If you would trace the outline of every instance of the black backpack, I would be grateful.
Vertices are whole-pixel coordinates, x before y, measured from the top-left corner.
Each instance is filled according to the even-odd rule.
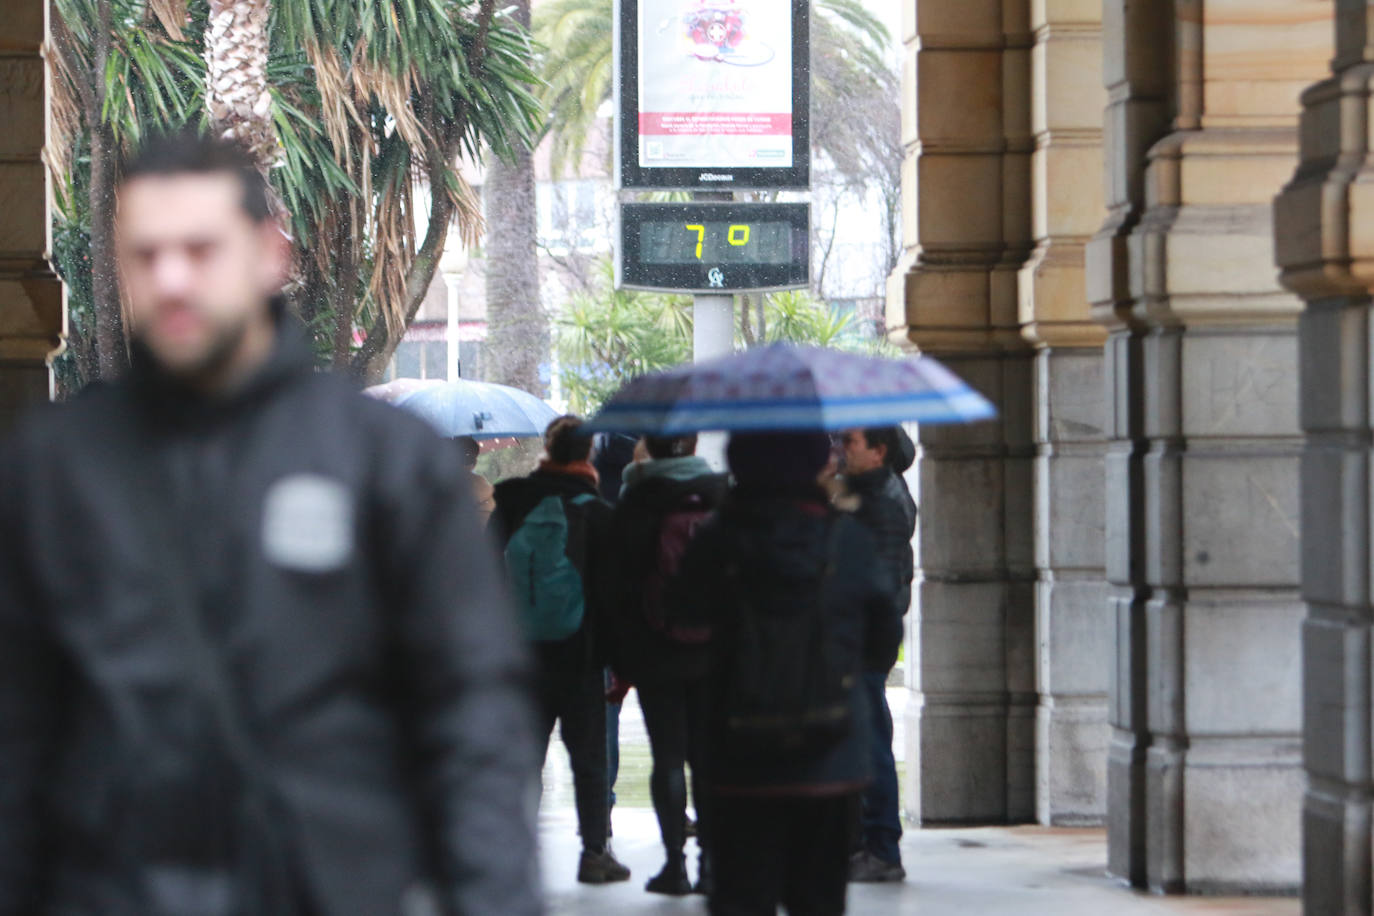
[[[734,618],[728,645],[723,646],[724,681],[721,699],[725,736],[733,752],[755,756],[786,756],[821,752],[843,739],[853,727],[852,698],[861,664],[857,645],[831,638],[831,622],[826,603],[828,587],[835,571],[838,526],[832,521],[827,532],[824,559],[811,577],[785,579],[742,561],[733,561],[724,569]]]

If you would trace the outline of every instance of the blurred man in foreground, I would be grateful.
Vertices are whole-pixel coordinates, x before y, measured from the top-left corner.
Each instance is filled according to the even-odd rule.
[[[287,244],[270,214],[263,180],[243,153],[221,142],[187,135],[152,141],[126,166],[119,190],[118,257],[131,310],[134,367],[128,378],[28,418],[0,455],[0,916],[400,916],[411,913],[540,913],[530,804],[537,766],[523,650],[457,454],[412,417],[356,394],[347,382],[314,372],[309,341],[277,297],[288,263]]]

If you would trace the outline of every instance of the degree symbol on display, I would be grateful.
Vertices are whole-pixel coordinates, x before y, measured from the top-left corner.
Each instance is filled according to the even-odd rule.
[[[708,283],[711,288],[724,288],[724,276],[722,271],[718,268],[712,268],[708,273]]]

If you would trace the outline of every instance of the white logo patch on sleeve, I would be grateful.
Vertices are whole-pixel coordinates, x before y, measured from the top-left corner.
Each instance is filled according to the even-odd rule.
[[[297,474],[280,479],[270,487],[264,500],[262,537],[264,554],[270,563],[293,570],[318,573],[341,569],[350,558],[353,550],[353,503],[348,489],[338,480],[315,474]]]

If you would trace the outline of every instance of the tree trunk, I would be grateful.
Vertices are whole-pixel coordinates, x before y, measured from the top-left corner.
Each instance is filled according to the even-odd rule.
[[[541,305],[537,252],[537,219],[533,157],[530,151],[522,150],[511,163],[495,159],[488,170],[484,192],[487,225],[486,242],[486,294],[489,330],[486,345],[487,380],[517,387],[542,397],[545,393],[539,367],[548,360],[550,340],[547,318]],[[511,10],[510,17],[527,28],[530,23],[530,0],[519,0]]]
[[[378,381],[423,301],[443,255],[449,227],[455,212],[454,204],[442,188],[442,170],[432,163],[429,171],[431,200],[430,215],[426,234],[410,265],[406,279],[406,303],[404,320],[400,328],[390,328],[382,314],[376,318],[361,347],[354,352],[350,366],[352,375],[363,382],[374,383]]]
[[[352,351],[354,319],[358,292],[358,265],[356,259],[356,249],[352,235],[357,229],[348,209],[342,207],[335,217],[337,221],[334,243],[338,259],[338,274],[332,291],[334,327],[332,365],[335,370],[342,371],[349,367]]]
[[[278,156],[277,141],[271,117],[271,98],[267,77],[269,48],[268,20],[269,0],[210,0],[210,17],[205,39],[207,69],[206,100],[210,120],[217,134],[240,143],[251,152],[265,176]]]
[[[91,259],[93,335],[100,378],[108,381],[118,377],[129,364],[114,248],[115,198],[115,159],[117,152],[110,127],[97,117],[91,129],[91,172],[88,192],[91,224]]]

